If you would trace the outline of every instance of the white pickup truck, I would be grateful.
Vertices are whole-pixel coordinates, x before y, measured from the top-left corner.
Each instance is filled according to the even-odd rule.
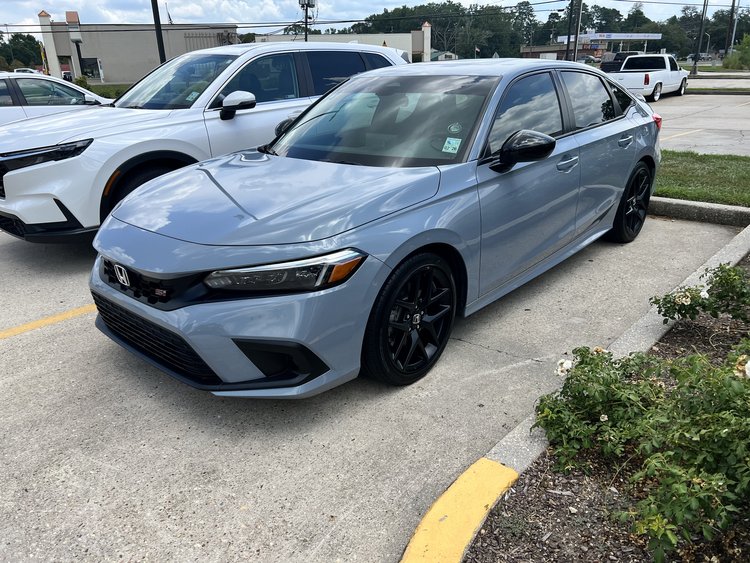
[[[679,95],[684,95],[687,84],[688,71],[681,69],[673,57],[665,54],[633,55],[626,58],[620,71],[608,74],[623,87],[635,93],[639,93],[652,102],[656,102],[664,94],[673,92]]]

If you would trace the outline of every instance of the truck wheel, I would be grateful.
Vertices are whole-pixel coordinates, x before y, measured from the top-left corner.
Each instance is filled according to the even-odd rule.
[[[661,83],[657,83],[654,88],[654,89],[652,93],[647,99],[651,102],[656,102],[660,99],[662,90],[662,86]]]
[[[677,92],[677,96],[682,96],[685,94],[686,88],[686,81],[687,80],[683,79]]]

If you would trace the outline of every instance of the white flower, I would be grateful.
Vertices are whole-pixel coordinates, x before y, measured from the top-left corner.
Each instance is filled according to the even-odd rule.
[[[691,301],[690,295],[686,292],[681,292],[676,294],[675,293],[674,299],[675,303],[682,305],[690,305]]]
[[[737,360],[734,370],[735,375],[742,378],[746,378],[750,379],[750,358],[746,355],[741,355]]]
[[[600,421],[603,422],[607,422],[608,420],[608,416],[606,414],[602,414],[600,417]]]
[[[556,372],[558,376],[565,376],[571,370],[573,366],[573,362],[568,359],[562,359],[558,361],[557,366]]]
[[[703,289],[700,293],[700,297],[705,300],[709,298],[709,294],[707,290],[705,289]]]

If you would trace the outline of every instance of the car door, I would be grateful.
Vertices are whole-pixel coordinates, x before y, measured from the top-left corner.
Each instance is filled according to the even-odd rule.
[[[9,80],[5,79],[0,79],[0,125],[6,123],[17,120],[26,118],[26,115],[24,111],[13,94]]]
[[[84,94],[73,88],[42,77],[20,77],[15,79],[16,84],[21,94],[25,112],[28,117],[34,117],[59,113],[76,109],[82,109],[86,107]]]
[[[210,104],[204,113],[204,120],[210,143],[211,154],[215,156],[248,148],[253,148],[273,140],[276,125],[293,113],[298,112],[307,107],[311,101],[305,94],[299,73],[300,61],[293,51],[261,56],[249,62],[233,75]],[[248,91],[255,95],[257,104],[253,109],[238,110],[232,119],[221,120],[221,101],[229,94],[236,91]]]
[[[580,149],[580,189],[578,203],[576,233],[580,234],[592,228],[604,218],[612,207],[617,205],[633,165],[636,147],[634,130],[635,124],[622,110],[616,97],[612,95],[599,76],[582,71],[567,70],[559,72],[572,109],[575,132],[573,136]],[[611,83],[611,87],[619,92],[621,96],[630,99],[621,87]]]
[[[491,158],[485,157],[478,163],[477,176],[481,215],[481,244],[480,295],[489,292],[542,260],[572,240],[575,232],[580,170],[578,145],[572,137],[565,135],[561,101],[558,94],[558,85],[549,71],[521,77],[509,86],[498,107],[484,154],[489,155],[499,150],[508,137],[518,130],[529,129],[553,136],[557,141],[553,152],[544,160],[516,164],[511,170],[499,173],[490,169]]]
[[[669,67],[670,84],[669,88],[664,90],[670,92],[677,91],[681,83],[682,79],[682,74],[679,66],[672,56],[668,56],[667,59]]]

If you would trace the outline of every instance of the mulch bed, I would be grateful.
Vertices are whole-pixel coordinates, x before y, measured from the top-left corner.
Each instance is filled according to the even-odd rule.
[[[505,496],[491,512],[464,558],[464,563],[519,562],[631,562],[652,561],[646,538],[632,534],[629,523],[617,520],[617,514],[626,511],[638,496],[629,483],[630,472],[637,468],[620,469],[599,459],[589,459],[587,472],[574,470],[567,474],[554,471],[554,456],[548,451],[529,467]],[[666,359],[697,353],[705,354],[714,362],[721,362],[731,348],[748,333],[749,326],[726,318],[715,319],[709,316],[701,316],[694,321],[679,321],[650,352]],[[702,562],[750,562],[750,515],[742,515],[725,534],[711,542],[695,537],[693,543],[682,542],[668,557],[670,561]],[[739,264],[750,272],[750,256]]]

